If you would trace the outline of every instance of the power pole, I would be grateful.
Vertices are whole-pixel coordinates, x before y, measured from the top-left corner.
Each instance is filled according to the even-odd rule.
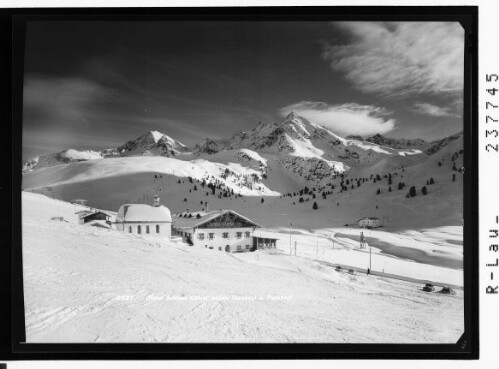
[[[369,269],[372,270],[371,263],[371,249],[372,249],[370,245],[369,247],[369,251],[370,249],[369,256]]]

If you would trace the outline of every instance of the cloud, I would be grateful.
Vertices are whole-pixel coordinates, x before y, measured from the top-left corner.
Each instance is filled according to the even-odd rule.
[[[452,111],[452,109],[448,107],[443,107],[435,105],[429,103],[415,102],[409,110],[414,113],[418,114],[431,116],[436,117],[460,117],[460,115]]]
[[[361,105],[352,103],[337,105],[331,105],[321,102],[315,102],[303,101],[298,103],[287,106],[280,109],[280,114],[285,116],[292,111],[301,116],[315,123],[325,127],[336,133],[343,135],[370,135],[378,133],[382,134],[390,131],[394,129],[396,120],[387,118],[391,113],[383,108],[367,105]]]
[[[332,70],[343,73],[347,79],[358,89],[364,92],[377,94],[386,97],[401,97],[426,93],[439,94],[443,93],[458,94],[462,92],[464,71],[464,31],[458,22],[333,22],[334,26],[347,33],[351,38],[349,43],[332,45],[328,43],[323,44],[323,58],[329,62]]]
[[[78,78],[49,78],[28,76],[25,81],[23,97],[23,107],[27,125],[34,122],[39,126],[61,124],[62,126],[75,125],[81,125],[88,126],[92,118],[92,106],[109,99],[110,94],[109,90],[89,80]]]

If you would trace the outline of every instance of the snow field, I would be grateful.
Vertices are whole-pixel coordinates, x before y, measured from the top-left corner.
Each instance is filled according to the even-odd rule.
[[[167,241],[159,241],[116,231],[50,220],[50,216],[63,216],[69,220],[76,206],[30,193],[23,193],[23,266],[27,341],[32,342],[365,342],[419,343],[428,342],[456,342],[463,330],[463,307],[462,292],[452,296],[421,292],[421,285],[379,277],[338,273],[332,268],[306,258],[297,256],[282,255],[263,252],[233,254],[191,247]],[[303,236],[294,233],[291,237],[306,237],[301,244],[315,240],[303,231]]]

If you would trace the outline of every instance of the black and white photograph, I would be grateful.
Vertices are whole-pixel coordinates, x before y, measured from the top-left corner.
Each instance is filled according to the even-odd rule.
[[[22,230],[22,268],[26,343],[242,343],[455,344],[465,332],[463,235],[464,213],[464,89],[465,31],[458,21],[206,20],[35,20],[26,22],[22,98],[22,169]]]

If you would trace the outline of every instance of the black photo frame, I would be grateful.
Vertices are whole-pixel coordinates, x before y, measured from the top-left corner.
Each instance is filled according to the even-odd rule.
[[[0,267],[3,310],[0,325],[1,348],[0,360],[61,360],[86,359],[90,360],[131,359],[151,360],[166,359],[411,359],[477,359],[479,350],[478,283],[478,220],[478,6],[415,6],[401,7],[381,6],[359,7],[330,6],[324,7],[162,8],[122,8],[0,9],[0,35],[2,43],[2,106],[1,112],[4,131],[2,148],[10,166],[10,176],[1,176],[2,209],[10,209],[12,214],[4,214],[4,241],[1,248]],[[22,115],[24,60],[24,47],[26,24],[32,21],[73,21],[90,20],[111,21],[124,20],[128,21],[173,20],[276,20],[332,20],[355,21],[365,20],[400,21],[459,21],[465,30],[464,128],[464,217],[464,305],[465,331],[459,341],[454,344],[211,344],[48,344],[25,343],[25,331],[23,287],[21,200],[21,181]]]

